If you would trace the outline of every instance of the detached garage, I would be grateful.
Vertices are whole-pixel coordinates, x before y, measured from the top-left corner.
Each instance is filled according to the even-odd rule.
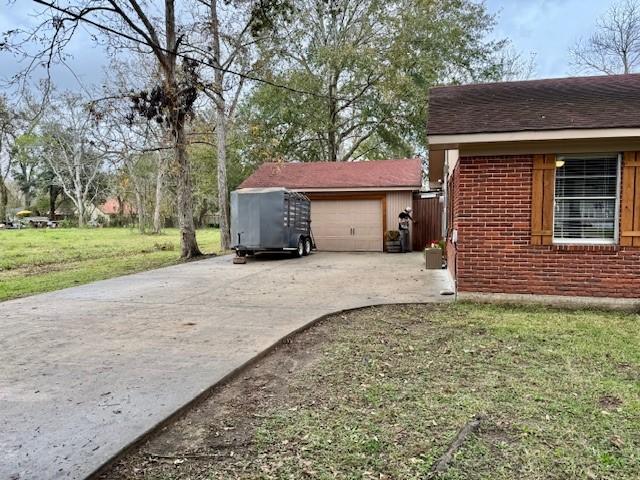
[[[412,159],[353,162],[275,163],[266,163],[241,184],[239,188],[281,187],[304,193],[311,199],[312,230],[319,250],[334,251],[383,251],[385,231],[397,229],[398,215],[406,206],[412,206],[414,193],[421,191],[423,179],[422,161],[418,158]]]

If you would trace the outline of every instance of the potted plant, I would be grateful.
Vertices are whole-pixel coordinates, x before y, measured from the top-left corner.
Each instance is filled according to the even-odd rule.
[[[444,241],[440,240],[441,241],[433,240],[425,249],[425,264],[427,269],[442,269],[443,263]]]
[[[386,253],[400,253],[401,251],[400,232],[396,230],[390,230],[385,233],[385,245],[384,245]]]

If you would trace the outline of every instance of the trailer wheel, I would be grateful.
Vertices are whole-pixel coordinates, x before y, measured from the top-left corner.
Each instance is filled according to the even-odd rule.
[[[304,254],[305,249],[304,245],[303,238],[300,238],[298,241],[297,247],[295,251],[294,252],[294,257],[298,258],[303,256]]]
[[[237,250],[236,253],[238,257],[245,257],[247,255],[247,251],[243,250]]]
[[[310,254],[312,249],[312,245],[311,240],[308,236],[304,240],[304,251],[303,255],[306,256]]]

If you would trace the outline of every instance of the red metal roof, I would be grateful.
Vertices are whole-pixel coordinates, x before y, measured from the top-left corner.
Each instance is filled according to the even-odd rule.
[[[640,126],[640,74],[580,77],[438,87],[431,88],[429,98],[429,114],[427,131],[429,135],[509,132],[543,130],[611,128],[635,128]]]
[[[274,187],[282,187],[299,190],[312,189],[379,188],[407,188],[412,187],[418,190],[422,184],[422,163],[420,158],[412,159],[383,160],[354,162],[319,162],[297,163],[266,163],[260,166],[256,172],[249,177],[241,184],[239,188]]]

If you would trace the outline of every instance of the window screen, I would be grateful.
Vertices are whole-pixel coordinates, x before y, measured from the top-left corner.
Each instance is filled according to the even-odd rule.
[[[559,157],[556,165],[555,188],[554,240],[567,241],[580,241],[611,242],[615,241],[616,231],[617,190],[618,182],[618,155],[613,156]]]

